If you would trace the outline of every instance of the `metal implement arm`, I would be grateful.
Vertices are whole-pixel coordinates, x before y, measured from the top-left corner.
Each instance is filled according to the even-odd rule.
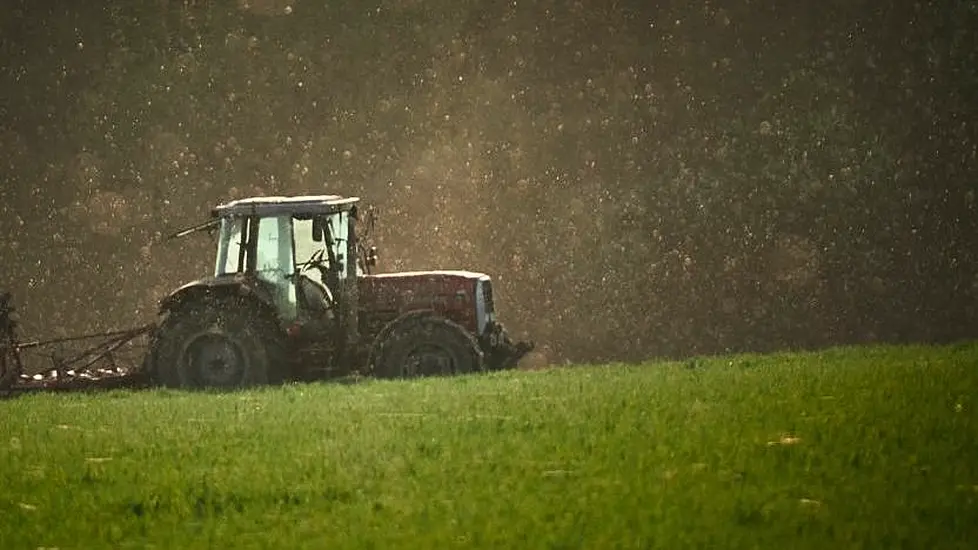
[[[171,240],[179,238],[198,232],[212,229],[217,227],[220,223],[220,218],[214,218],[207,221],[179,231],[166,237],[166,240]]]

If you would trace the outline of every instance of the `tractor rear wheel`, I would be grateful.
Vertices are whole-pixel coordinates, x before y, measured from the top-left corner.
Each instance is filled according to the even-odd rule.
[[[236,297],[222,297],[190,302],[170,312],[154,337],[152,352],[152,374],[158,382],[170,387],[195,388],[234,388],[279,383],[283,381],[285,369],[285,335],[265,313],[249,301]]]
[[[374,345],[373,362],[374,374],[381,378],[409,378],[425,376],[440,376],[479,372],[483,370],[483,354],[476,340],[465,328],[450,320],[434,315],[411,316],[393,321],[391,326],[381,332]]]

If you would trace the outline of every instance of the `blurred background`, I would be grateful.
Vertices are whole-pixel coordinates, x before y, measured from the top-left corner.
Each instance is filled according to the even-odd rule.
[[[771,1],[455,0],[19,1],[5,0],[0,26],[0,287],[13,291],[27,335],[42,337],[129,326],[153,319],[155,300],[182,283],[211,272],[214,247],[204,234],[165,244],[159,236],[204,219],[215,202],[256,194],[333,193],[358,195],[378,208],[377,244],[383,269],[466,268],[493,274],[500,314],[514,333],[540,341],[547,360],[585,362],[880,342],[939,342],[978,336],[978,32],[978,1]]]

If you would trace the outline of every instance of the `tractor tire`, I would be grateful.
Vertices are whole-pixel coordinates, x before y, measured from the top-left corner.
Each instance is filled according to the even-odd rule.
[[[247,300],[236,297],[218,297],[187,303],[171,311],[154,336],[151,351],[151,375],[156,382],[168,387],[191,389],[217,388],[228,389],[280,383],[284,381],[286,369],[286,346],[285,335],[267,315]]]
[[[373,373],[379,378],[408,378],[464,374],[484,371],[483,354],[476,339],[463,327],[448,319],[435,315],[410,315],[395,320],[379,334],[372,353]]]

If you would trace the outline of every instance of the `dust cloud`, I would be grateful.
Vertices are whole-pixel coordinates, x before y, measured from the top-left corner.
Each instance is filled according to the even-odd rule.
[[[257,194],[329,192],[360,195],[379,212],[375,239],[383,269],[462,268],[486,271],[495,278],[500,316],[517,335],[540,341],[548,361],[606,361],[884,341],[941,341],[978,336],[978,219],[975,200],[978,98],[978,13],[968,1],[941,4],[821,2],[787,7],[775,2],[680,2],[393,0],[324,3],[305,0],[106,2],[99,8],[63,1],[14,2],[0,25],[0,287],[14,291],[28,334],[43,336],[131,326],[153,318],[155,299],[212,269],[212,245],[202,236],[164,244],[165,233],[201,220],[217,201]]]

